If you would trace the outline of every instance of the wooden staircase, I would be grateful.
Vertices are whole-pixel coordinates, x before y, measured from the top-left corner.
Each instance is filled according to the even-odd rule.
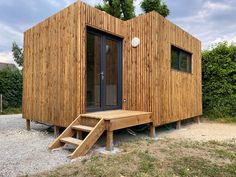
[[[66,144],[71,144],[76,146],[76,148],[73,153],[72,153],[68,156],[72,159],[76,158],[77,157],[85,155],[88,152],[105,130],[105,123],[104,119],[93,118],[84,116],[85,115],[79,115],[66,129],[53,143],[49,145],[49,149],[53,149],[61,147],[65,145]],[[82,132],[88,132],[87,136],[83,139]]]

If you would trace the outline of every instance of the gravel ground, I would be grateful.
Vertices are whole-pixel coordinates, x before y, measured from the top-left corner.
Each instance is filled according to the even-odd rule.
[[[40,171],[49,170],[60,165],[65,164],[71,162],[67,157],[69,151],[62,150],[51,152],[47,150],[47,145],[53,141],[53,134],[46,131],[48,127],[44,125],[33,123],[31,124],[32,130],[28,132],[25,128],[25,122],[22,118],[22,115],[5,115],[0,117],[0,176],[4,177],[13,176],[26,175],[24,174],[36,173]]]
[[[65,149],[60,149],[57,151],[51,152],[47,150],[47,146],[54,140],[53,133],[47,132],[48,126],[34,123],[31,124],[32,131],[27,131],[25,128],[25,121],[22,117],[22,115],[5,115],[0,117],[0,176],[6,177],[11,176],[16,176],[37,173],[43,171],[47,171],[64,164],[70,163],[72,161],[66,157],[70,153]],[[188,123],[182,126],[182,128],[178,130],[172,129],[168,130],[164,129],[157,129],[157,140],[160,138],[165,138],[188,139],[202,141],[216,140],[223,141],[236,141],[236,124],[225,124],[204,122],[200,124],[192,123]],[[135,138],[125,130],[121,131],[115,132],[114,137],[114,142],[115,146],[122,142],[128,142],[140,137],[147,137],[148,131],[138,135]],[[89,153],[90,156],[96,151],[104,152],[104,143],[105,137],[104,135]]]
[[[204,122],[199,124],[193,123],[192,123],[182,126],[182,128],[177,130],[173,130],[161,132],[158,137],[164,138],[189,139],[195,141],[209,141],[213,140],[218,141],[235,141],[236,144],[236,124],[228,124],[218,123],[208,122]]]

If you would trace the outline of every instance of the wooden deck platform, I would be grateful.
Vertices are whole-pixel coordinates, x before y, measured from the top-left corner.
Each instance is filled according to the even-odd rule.
[[[97,112],[82,114],[81,116],[83,117],[97,119],[103,119],[105,122],[107,131],[111,131],[120,129],[134,126],[143,124],[152,123],[152,113],[150,112],[135,111],[125,110],[113,110],[111,111],[105,111]]]
[[[83,114],[80,115],[83,116],[94,118],[98,118],[101,119],[103,118],[105,120],[109,120],[120,119],[130,117],[150,115],[153,113],[149,112],[135,111],[126,110],[113,110],[109,111],[105,111],[95,112]]]
[[[153,124],[152,117],[152,113],[150,112],[133,111],[125,110],[113,110],[111,111],[105,111],[97,112],[82,114],[75,119],[67,128],[49,147],[49,149],[54,149],[62,146],[67,143],[73,144],[77,147],[74,152],[70,156],[71,158],[75,158],[82,155],[85,155],[90,148],[95,144],[97,140],[102,134],[105,130],[107,132],[106,147],[107,150],[113,150],[113,131],[116,130],[130,127],[143,124],[150,124],[150,136],[153,137],[155,136],[155,128]],[[82,132],[88,132],[88,134],[83,140]],[[76,135],[76,139],[72,137]]]

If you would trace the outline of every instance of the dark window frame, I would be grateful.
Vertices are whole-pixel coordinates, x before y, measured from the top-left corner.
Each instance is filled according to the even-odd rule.
[[[192,53],[182,49],[173,45],[171,45],[171,59],[170,61],[171,69],[187,73],[190,73],[191,75],[192,71]],[[189,71],[187,66],[186,70],[185,68],[184,70],[181,66],[181,57],[180,59],[181,53],[186,54],[189,56]],[[174,51],[176,52],[178,56],[177,57],[177,67],[173,67],[172,62],[172,52]]]
[[[112,110],[121,109],[122,107],[122,89],[123,80],[122,82],[123,72],[123,38],[114,35],[103,31],[98,30],[98,29],[87,26],[86,31],[86,36],[88,33],[97,35],[101,37],[100,50],[100,71],[103,71],[106,78],[106,66],[105,61],[106,57],[105,52],[105,41],[108,39],[113,40],[117,42],[118,54],[118,61],[117,65],[118,69],[117,92],[117,98],[118,104],[115,106],[106,107],[106,102],[105,104],[106,96],[106,79],[100,80],[100,102],[101,104],[99,108],[88,108],[86,104],[86,112],[92,112],[99,111]],[[86,66],[87,64],[87,56],[86,58]],[[87,88],[87,84],[86,82],[86,86]],[[87,75],[87,70],[86,73]]]

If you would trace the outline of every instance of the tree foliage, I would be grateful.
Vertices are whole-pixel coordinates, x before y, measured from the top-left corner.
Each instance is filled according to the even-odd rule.
[[[96,5],[95,7],[110,14],[111,15],[121,19],[126,20],[133,18],[135,16],[134,9],[133,0],[103,0],[105,1],[101,4]]]
[[[153,11],[156,11],[157,12],[164,17],[167,17],[169,15],[170,11],[168,7],[165,3],[160,0],[143,0],[141,4],[141,6],[142,10],[146,13]]]
[[[127,20],[132,18],[135,17],[135,9],[133,4],[133,0],[103,0],[103,3],[101,4],[97,4],[95,7],[103,11],[104,11],[113,16],[119,18],[123,20]],[[164,3],[160,0],[143,0],[141,4],[141,7],[145,13],[152,12],[150,11],[155,11],[165,17],[169,15],[170,12],[166,4]]]
[[[229,45],[225,42],[223,43],[219,43],[214,49],[208,50],[203,51],[202,55],[203,89],[203,104],[204,112],[207,116],[217,118],[232,117],[236,117],[236,45]]]
[[[12,51],[14,60],[20,67],[23,66],[23,49],[19,47],[16,43],[17,42],[13,42],[12,47]]]
[[[5,68],[7,69],[0,70],[0,94],[4,95],[3,96],[3,106],[4,108],[13,107],[21,107],[22,101],[22,74],[20,70],[16,69],[15,69]]]

